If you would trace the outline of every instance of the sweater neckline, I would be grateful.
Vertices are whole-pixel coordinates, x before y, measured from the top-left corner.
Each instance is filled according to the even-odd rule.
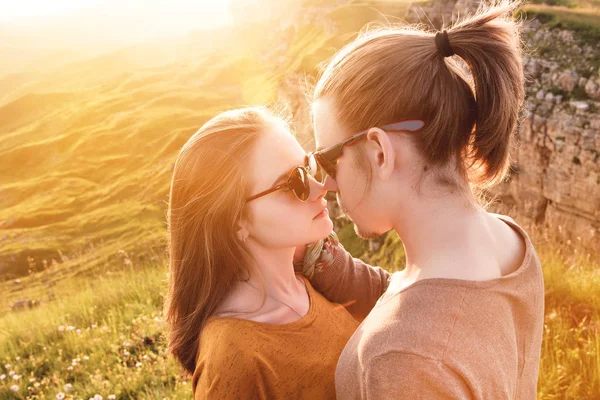
[[[410,285],[396,292],[390,294],[386,297],[386,291],[379,299],[376,305],[384,304],[393,298],[414,288],[422,286],[431,285],[455,286],[484,289],[489,288],[508,281],[516,279],[525,273],[526,270],[530,268],[531,261],[534,256],[535,249],[527,233],[515,222],[509,217],[500,214],[490,213],[492,215],[501,220],[511,227],[517,230],[524,240],[526,245],[525,254],[521,263],[517,269],[506,275],[496,278],[482,281],[451,278],[428,278],[417,281]]]
[[[307,278],[300,274],[297,274],[302,280],[305,286],[309,300],[309,308],[306,314],[302,317],[294,321],[280,324],[273,324],[235,317],[225,317],[213,316],[209,317],[205,325],[211,322],[219,322],[217,321],[234,323],[249,324],[261,329],[274,330],[279,330],[300,327],[309,323],[314,320],[314,318],[316,311],[316,307],[314,291]]]

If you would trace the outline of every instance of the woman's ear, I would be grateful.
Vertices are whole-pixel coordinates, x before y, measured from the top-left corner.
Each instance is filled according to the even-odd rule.
[[[242,228],[238,230],[237,235],[239,240],[245,243],[249,235],[249,232],[245,229]]]
[[[388,133],[379,128],[371,128],[367,134],[367,153],[375,171],[381,180],[388,180],[391,176],[394,170],[395,164],[396,153]]]
[[[237,233],[238,239],[243,242],[247,242],[246,241],[249,236],[249,232],[245,225],[247,225],[245,221],[239,221],[237,225],[238,229],[236,233]]]

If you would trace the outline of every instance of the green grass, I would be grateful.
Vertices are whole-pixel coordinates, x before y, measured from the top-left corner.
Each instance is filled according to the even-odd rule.
[[[0,399],[55,398],[61,391],[69,398],[90,398],[99,393],[105,399],[112,394],[118,399],[190,398],[190,381],[181,377],[179,366],[166,353],[165,325],[161,313],[166,282],[166,274],[163,263],[149,263],[142,269],[133,267],[91,278],[74,279],[63,285],[59,296],[53,301],[31,310],[8,312],[0,316],[0,375],[5,376],[0,382]],[[64,390],[69,383],[72,388]],[[12,390],[15,384],[19,390]]]
[[[551,4],[545,1],[546,4],[529,4],[522,7],[518,12],[523,17],[529,19],[536,18],[545,26],[551,29],[555,28],[573,30],[584,41],[594,45],[600,40],[600,5],[597,3],[590,4],[590,7],[582,8],[577,2],[567,1],[563,2],[562,0],[555,4]]]

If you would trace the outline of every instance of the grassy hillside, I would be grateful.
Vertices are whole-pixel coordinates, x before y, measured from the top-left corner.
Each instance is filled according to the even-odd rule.
[[[260,78],[263,68],[242,55],[215,66],[201,74],[202,63],[135,72],[104,83],[100,88],[77,92],[29,94],[0,108],[0,155],[2,162],[0,177],[1,186],[0,215],[2,238],[0,252],[2,262],[22,273],[27,256],[42,260],[59,259],[58,252],[73,253],[89,245],[116,240],[128,248],[136,242],[138,247],[146,247],[161,236],[166,196],[172,164],[179,148],[204,121],[220,110],[255,100],[239,89],[250,79]],[[219,86],[219,91],[202,88],[210,85]]]

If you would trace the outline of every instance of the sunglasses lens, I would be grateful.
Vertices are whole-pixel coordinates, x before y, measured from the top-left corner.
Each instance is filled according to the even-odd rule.
[[[326,175],[326,173],[318,162],[314,154],[308,155],[307,166],[308,170],[310,174],[314,179],[320,183],[324,182]]]
[[[335,171],[336,173],[335,167],[336,161],[330,162],[321,155],[320,157],[315,157],[318,162],[319,168],[321,171],[322,178],[321,182],[323,182],[325,178],[325,175],[329,175],[332,179],[335,179]]]
[[[308,177],[304,169],[300,168],[295,168],[290,180],[290,187],[298,198],[302,201],[306,201],[308,199],[310,192]]]
[[[323,165],[323,168],[326,174],[330,176],[333,179],[335,179],[336,171],[335,166],[336,165],[327,163]]]

